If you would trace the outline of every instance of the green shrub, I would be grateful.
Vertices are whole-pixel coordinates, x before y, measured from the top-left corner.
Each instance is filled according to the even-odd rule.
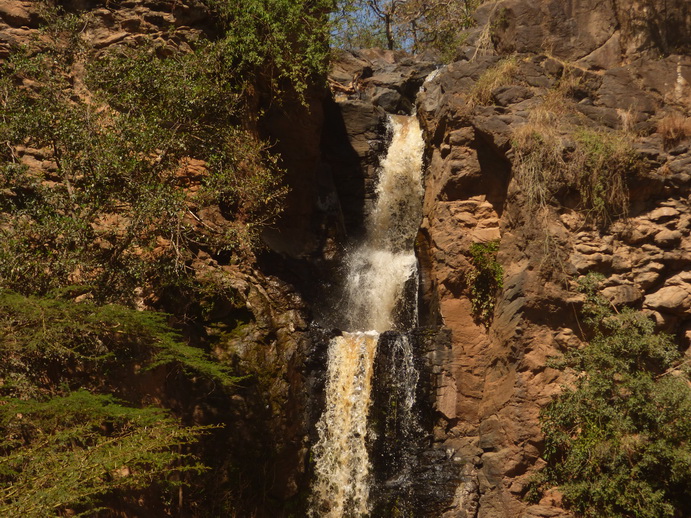
[[[158,57],[160,48],[149,42],[135,48],[117,47],[95,56],[76,45],[63,45],[67,29],[45,30],[52,45],[17,48],[3,65],[0,83],[0,138],[9,145],[0,150],[1,185],[0,208],[0,285],[27,293],[45,293],[52,289],[76,283],[92,285],[94,294],[100,301],[130,302],[136,289],[158,290],[185,277],[191,249],[206,248],[211,254],[228,253],[237,260],[251,256],[261,230],[279,214],[285,191],[281,183],[281,171],[266,145],[240,126],[247,117],[240,101],[243,81],[236,80],[219,43],[201,42],[193,53],[166,52],[167,58]],[[73,94],[67,63],[76,58],[86,61],[86,82],[95,98],[87,101]],[[19,162],[12,145],[37,149],[55,163],[51,170],[30,170]],[[205,169],[195,196],[186,194],[181,177],[190,158],[203,162]],[[203,225],[195,213],[207,209],[220,214],[226,225]],[[58,47],[72,58],[55,60],[53,49]],[[21,79],[28,85],[17,88],[16,82]],[[82,27],[72,20],[66,27]]]
[[[135,408],[100,392],[128,391],[123,382],[133,383],[149,369],[164,364],[204,377],[219,386],[230,387],[238,381],[226,368],[199,349],[185,345],[175,331],[168,326],[166,314],[134,310],[114,305],[102,306],[70,300],[89,289],[75,287],[64,290],[61,297],[26,297],[12,292],[0,291],[0,407],[0,508],[0,514],[7,517],[23,515],[41,517],[71,509],[91,516],[103,498],[114,497],[114,492],[168,487],[188,481],[204,468],[182,448],[196,441],[206,428],[183,426],[161,409]]]
[[[654,332],[654,323],[642,313],[630,309],[614,312],[610,304],[596,293],[597,278],[587,277],[581,286],[588,296],[583,312],[594,334],[591,342],[581,349],[569,351],[555,364],[558,368],[571,370],[578,376],[541,414],[545,444],[544,455],[548,465],[542,476],[546,484],[560,486],[567,505],[581,516],[622,518],[637,517],[687,516],[691,511],[691,414],[691,388],[688,372],[683,366],[679,352],[669,336]]]
[[[224,34],[217,42],[229,70],[233,70],[236,78],[251,76],[255,79],[258,77],[272,87],[277,98],[287,85],[301,95],[310,84],[324,76],[327,70],[329,53],[328,46],[329,34],[328,13],[333,7],[332,0],[248,0],[241,2],[234,0],[201,0],[203,4],[209,7],[217,16]]]
[[[485,243],[473,243],[470,248],[470,260],[473,268],[467,275],[466,279],[470,288],[472,307],[477,318],[486,325],[490,323],[493,316],[495,302],[498,291],[503,287],[503,268],[496,258],[499,246],[499,241],[492,241]]]
[[[141,368],[149,368],[166,363],[173,363],[197,375],[203,375],[222,386],[230,387],[238,381],[226,367],[213,360],[200,349],[185,345],[179,336],[167,323],[168,315],[159,312],[134,310],[118,305],[99,306],[91,303],[76,303],[69,298],[47,297],[28,297],[12,292],[0,290],[0,352],[6,360],[0,367],[0,376],[3,380],[0,395],[11,397],[37,397],[42,394],[55,394],[66,388],[73,390],[89,386],[99,389],[105,381],[101,376],[135,364]],[[89,289],[76,287],[65,291],[65,295],[72,297]],[[92,371],[99,372],[99,377],[93,380]]]

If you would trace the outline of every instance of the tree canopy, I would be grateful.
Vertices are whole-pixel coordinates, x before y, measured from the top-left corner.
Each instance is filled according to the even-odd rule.
[[[417,53],[429,49],[436,50],[449,60],[462,42],[462,29],[473,26],[472,14],[483,0],[339,0],[332,16],[334,26],[332,30],[333,45],[346,48],[356,48],[378,46],[390,49],[403,49]]]
[[[221,291],[211,275],[201,279],[192,263],[199,251],[219,262],[252,263],[261,230],[280,213],[286,188],[277,156],[252,128],[261,111],[247,100],[260,89],[265,104],[279,104],[285,96],[303,102],[306,88],[324,76],[328,54],[328,0],[198,0],[211,22],[186,45],[176,45],[176,27],[162,27],[160,34],[142,34],[100,49],[88,37],[96,18],[86,3],[43,0],[33,3],[40,27],[0,59],[0,364],[0,516],[96,516],[100,508],[145,504],[175,516],[196,505],[232,507],[228,478],[204,493],[205,463],[222,463],[198,442],[202,436],[221,434],[221,426],[198,426],[199,422],[233,425],[214,416],[190,416],[170,393],[169,381],[228,398],[244,377],[212,353],[202,301],[206,293]],[[195,485],[197,502],[182,502],[180,486]],[[177,314],[162,312],[170,306]]]

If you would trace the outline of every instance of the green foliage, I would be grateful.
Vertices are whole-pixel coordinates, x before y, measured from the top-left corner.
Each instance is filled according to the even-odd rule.
[[[473,268],[467,275],[467,281],[470,287],[472,307],[477,318],[487,326],[492,319],[497,292],[503,287],[503,267],[496,260],[499,244],[498,240],[485,243],[473,243],[470,248],[471,263]]]
[[[2,197],[0,203],[0,276],[3,286],[26,293],[45,293],[51,289],[76,283],[91,285],[98,300],[125,301],[137,288],[175,283],[184,274],[190,248],[206,247],[210,253],[230,252],[239,258],[251,255],[260,231],[278,215],[285,192],[277,162],[264,144],[238,126],[243,117],[239,90],[219,44],[201,43],[193,53],[167,52],[168,57],[158,57],[162,48],[146,43],[137,48],[118,48],[86,60],[87,82],[101,105],[74,95],[63,61],[54,59],[52,48],[62,45],[62,38],[47,49],[30,47],[16,50],[2,66],[0,85],[0,140],[9,144],[0,151]],[[202,185],[193,198],[185,193],[185,176],[190,158],[203,163]],[[16,146],[32,149],[39,156],[54,161],[48,170],[29,169],[17,160]],[[219,211],[226,226],[202,225],[195,213],[208,209]],[[66,46],[73,60],[82,47]],[[26,86],[16,87],[20,79]]]
[[[303,93],[312,81],[326,73],[328,60],[328,30],[327,15],[333,4],[332,0],[247,0],[240,2],[233,0],[200,0],[217,15],[224,34],[217,43],[224,57],[226,66],[237,76],[259,75],[280,93],[282,84],[287,83],[296,92]]]
[[[572,387],[567,387],[543,412],[541,418],[545,442],[545,457],[549,464],[542,477],[546,484],[559,485],[567,504],[582,517],[638,517],[687,516],[691,511],[691,425],[691,388],[688,372],[680,363],[680,354],[669,336],[654,332],[654,323],[641,313],[630,309],[614,312],[610,304],[596,293],[597,278],[589,276],[580,284],[587,297],[583,312],[594,333],[592,341],[581,349],[570,351],[554,365],[578,373]]]
[[[0,398],[0,464],[0,514],[7,516],[25,515],[39,517],[69,509],[91,515],[101,499],[113,496],[113,491],[140,489],[181,483],[203,468],[180,447],[193,443],[205,429],[200,427],[184,427],[159,409],[129,407],[106,395],[99,395],[85,391],[111,391],[123,375],[131,382],[146,368],[169,362],[228,387],[237,380],[221,365],[207,357],[201,350],[184,345],[168,325],[164,314],[138,311],[115,305],[99,306],[57,298],[27,297],[12,292],[0,291],[0,298]],[[85,289],[71,288],[63,294],[73,297]]]
[[[165,157],[176,168],[188,157],[204,160],[206,169],[201,188],[190,201],[199,209],[217,206],[227,221],[226,228],[220,229],[202,226],[189,240],[196,244],[204,244],[214,251],[230,251],[246,255],[257,245],[259,232],[279,214],[286,190],[281,183],[281,171],[277,164],[278,158],[271,155],[266,145],[238,126],[245,117],[240,94],[234,80],[235,72],[228,69],[222,47],[217,43],[203,43],[192,53],[178,53],[163,59],[152,59],[158,49],[150,44],[135,49],[123,48],[111,51],[89,65],[88,83],[99,92],[104,102],[131,116],[141,117],[146,128],[164,128],[163,140]]]
[[[163,364],[173,365],[196,376],[202,376],[219,385],[228,387],[239,381],[225,367],[210,358],[200,349],[187,346],[167,323],[167,315],[158,312],[138,311],[116,305],[98,306],[88,303],[76,303],[71,298],[89,289],[74,287],[60,293],[70,298],[28,297],[0,290],[0,398],[0,478],[0,515],[18,516],[20,510],[28,516],[42,517],[69,509],[91,516],[103,498],[110,498],[118,491],[170,486],[184,482],[203,470],[202,466],[185,452],[184,446],[193,444],[205,428],[183,426],[160,409],[131,407],[99,392],[128,391],[122,382],[134,383],[150,369]]]
[[[235,263],[252,260],[260,231],[279,214],[285,193],[278,157],[256,135],[256,105],[266,106],[293,92],[304,101],[304,90],[326,70],[326,24],[322,24],[326,2],[278,0],[239,2],[211,0],[203,3],[216,10],[218,25],[180,50],[165,32],[155,42],[142,35],[103,49],[90,48],[85,39],[93,19],[77,10],[67,13],[53,2],[39,2],[44,25],[37,37],[12,48],[0,65],[0,355],[0,516],[96,515],[99,507],[140,498],[174,502],[170,487],[189,481],[203,469],[188,453],[204,429],[184,426],[160,409],[139,408],[145,400],[169,405],[171,393],[159,374],[193,386],[231,388],[240,379],[207,353],[212,337],[204,334],[204,315],[197,298],[205,281],[194,276],[193,261],[198,256]],[[168,323],[182,324],[201,344],[193,348]],[[131,308],[169,307],[176,316]],[[183,511],[170,502],[160,511],[172,515]],[[188,401],[175,399],[176,411],[186,413]],[[228,459],[213,459],[220,467]]]
[[[0,395],[15,397],[37,397],[42,394],[54,394],[66,387],[73,391],[92,382],[89,372],[95,370],[103,374],[126,368],[134,363],[142,367],[151,367],[172,362],[192,373],[205,376],[223,386],[229,387],[238,381],[225,367],[210,358],[200,349],[185,345],[177,334],[167,323],[168,316],[160,312],[139,311],[116,305],[99,306],[88,303],[76,303],[69,299],[42,297],[28,297],[8,291],[0,291],[0,351],[6,360],[0,367],[0,376],[3,380]],[[98,380],[93,387],[99,388],[105,380]]]
[[[98,396],[83,390],[44,400],[0,399],[0,428],[3,438],[0,442],[0,513],[4,516],[23,516],[41,518],[70,510],[77,516],[93,516],[102,497],[114,497],[117,491],[147,488],[153,485],[173,487],[183,482],[183,473],[200,473],[204,468],[189,455],[182,452],[184,446],[194,442],[206,428],[200,427],[183,427],[159,409],[126,407],[110,396]]]

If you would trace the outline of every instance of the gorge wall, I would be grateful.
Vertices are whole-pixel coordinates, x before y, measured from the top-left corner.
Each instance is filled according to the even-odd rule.
[[[307,484],[308,434],[306,375],[310,341],[308,335],[309,311],[300,293],[290,282],[303,280],[305,268],[300,260],[286,268],[279,255],[258,258],[254,253],[237,260],[199,241],[191,255],[180,260],[185,281],[198,294],[172,289],[154,289],[145,280],[130,288],[129,297],[137,310],[164,311],[187,343],[241,377],[229,392],[206,376],[190,376],[176,367],[165,366],[149,371],[138,366],[113,373],[95,375],[101,388],[134,405],[164,407],[181,423],[215,427],[190,451],[210,467],[191,491],[181,490],[176,501],[163,501],[155,491],[114,497],[105,503],[104,515],[150,517],[176,513],[180,516],[266,516],[302,507]],[[65,70],[52,71],[68,99],[89,110],[101,102],[87,86],[84,58],[98,59],[117,49],[156,48],[150,60],[173,56],[180,58],[219,36],[218,21],[200,1],[87,1],[45,2],[0,0],[0,65],[4,66],[30,46],[34,55],[61,47],[70,37],[79,43]],[[213,136],[220,141],[244,134],[274,142],[293,188],[287,199],[286,220],[282,235],[292,237],[273,242],[267,232],[266,241],[282,252],[286,242],[297,245],[288,252],[319,249],[322,234],[315,214],[317,205],[317,166],[325,89],[313,85],[301,102],[292,97],[281,104],[271,102],[272,92],[266,81],[251,77],[241,120]],[[208,163],[188,155],[175,165],[174,184],[184,192],[183,225],[195,232],[213,229],[233,233],[234,215],[216,204],[204,207],[192,200],[211,176]],[[57,155],[51,147],[18,144],[3,140],[2,160],[24,170],[38,185],[63,190],[70,184],[56,165]],[[128,204],[118,203],[120,214],[102,214],[95,232],[124,236],[130,216]],[[26,93],[29,99],[40,98],[42,85],[25,73],[10,78],[12,91]],[[176,245],[166,236],[152,247],[151,257],[165,256]],[[2,191],[3,233],[8,230],[5,210],[14,195],[11,187]],[[113,250],[107,239],[95,239],[86,250]],[[4,137],[10,108],[3,97],[1,126]],[[80,21],[75,35],[63,20],[78,16]],[[88,293],[69,299],[76,304],[92,302]],[[126,251],[141,257],[143,249],[125,245]],[[224,101],[232,105],[238,100],[233,94]],[[2,168],[2,183],[12,180]],[[59,28],[46,29],[56,19]],[[111,108],[100,104],[99,114]],[[87,234],[91,229],[89,220],[84,222]],[[56,18],[50,7],[60,8]],[[75,276],[76,284],[85,279]]]
[[[691,71],[689,2],[611,1],[508,0],[484,3],[456,61],[446,66],[396,52],[372,50],[336,53],[329,79],[330,91],[312,86],[303,104],[293,99],[280,106],[270,104],[259,85],[252,100],[257,117],[251,129],[281,155],[290,191],[282,217],[262,234],[266,249],[251,262],[235,264],[200,249],[190,264],[198,279],[220,278],[228,293],[209,293],[200,326],[184,329],[190,342],[203,342],[219,360],[250,376],[228,400],[209,388],[162,376],[153,392],[184,419],[197,423],[225,423],[229,430],[208,442],[206,453],[217,457],[208,483],[219,491],[231,485],[238,512],[248,516],[304,516],[311,472],[310,449],[322,408],[326,346],[334,334],[328,315],[344,248],[363,234],[365,217],[373,203],[377,167],[387,143],[386,114],[418,114],[425,141],[423,216],[415,244],[420,267],[420,328],[414,331],[422,373],[419,395],[425,430],[418,449],[426,456],[416,467],[415,515],[455,518],[566,517],[558,492],[548,492],[538,504],[524,500],[531,474],[543,466],[539,412],[567,380],[561,372],[547,366],[548,358],[585,342],[578,314],[584,298],[575,289],[575,279],[592,271],[606,275],[604,294],[615,304],[644,310],[691,356]],[[89,10],[92,17],[85,37],[96,50],[131,43],[146,34],[178,49],[190,48],[198,34],[215,30],[194,2],[125,1],[121,2],[72,2],[72,8]],[[622,141],[636,153],[623,185],[602,184],[600,192],[583,186],[568,163],[577,163],[584,136]],[[504,283],[485,317],[474,308],[472,245],[496,242]],[[0,59],[6,58],[14,45],[35,37],[40,21],[33,2],[0,0]],[[15,150],[31,170],[49,175],[52,157],[44,150],[26,148]],[[179,175],[190,192],[198,188],[205,174],[203,163],[191,162]],[[551,163],[530,162],[551,146],[559,149],[560,168],[550,176]],[[208,210],[191,225],[229,224],[218,211]],[[141,302],[174,313],[176,302],[161,297]],[[625,201],[610,199],[602,193],[616,187]],[[386,366],[375,365],[378,375],[386,379]],[[74,89],[83,88],[76,70]]]

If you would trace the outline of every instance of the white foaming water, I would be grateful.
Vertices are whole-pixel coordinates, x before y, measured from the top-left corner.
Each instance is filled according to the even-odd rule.
[[[402,303],[403,288],[408,279],[416,273],[417,263],[414,254],[402,252],[398,253],[387,250],[360,248],[349,257],[349,275],[346,289],[348,317],[351,327],[357,326],[357,322],[361,323],[358,328],[380,332],[394,328],[394,311],[398,304]]]
[[[367,428],[374,361],[379,333],[396,327],[396,316],[404,302],[405,285],[418,271],[413,245],[421,217],[423,188],[421,178],[423,147],[422,132],[415,117],[390,116],[392,139],[380,169],[376,204],[367,221],[367,233],[364,242],[346,257],[347,274],[344,296],[344,317],[351,332],[335,338],[329,343],[325,409],[317,425],[319,439],[313,449],[315,464],[315,481],[312,488],[311,516],[328,518],[361,517],[368,513],[370,465],[366,447]]]
[[[313,487],[313,499],[312,516],[328,518],[355,517],[364,515],[368,512],[369,478],[370,464],[366,448],[367,418],[369,412],[373,367],[378,337],[377,333],[347,333],[333,339],[330,345],[327,367],[326,399],[324,412],[317,426],[320,439],[314,447],[316,481]]]
[[[390,120],[392,135],[390,146],[380,168],[376,204],[367,221],[367,232],[364,242],[346,257],[347,269],[344,296],[344,318],[348,323],[348,330],[373,330],[381,332],[395,328],[395,308],[403,302],[404,288],[407,281],[416,274],[417,262],[414,254],[413,245],[421,217],[423,188],[421,179],[422,157],[424,146],[421,129],[415,117],[391,116]]]
[[[391,116],[391,125],[393,133],[392,140],[385,159],[382,163],[377,188],[377,199],[375,207],[368,221],[368,233],[366,243],[368,247],[406,253],[414,257],[413,242],[421,219],[423,190],[421,178],[422,160],[424,145],[421,129],[415,117]]]

